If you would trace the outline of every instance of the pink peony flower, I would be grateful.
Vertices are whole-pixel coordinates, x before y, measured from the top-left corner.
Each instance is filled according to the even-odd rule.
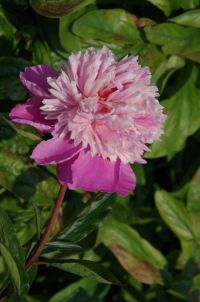
[[[43,132],[51,133],[52,138],[38,144],[30,157],[40,165],[51,164],[57,164],[57,176],[60,183],[67,184],[70,189],[80,188],[89,191],[116,192],[123,196],[127,195],[129,191],[135,188],[136,181],[130,165],[134,163],[146,163],[142,157],[144,151],[149,151],[147,144],[151,144],[160,137],[165,116],[162,112],[162,107],[157,100],[158,92],[156,87],[150,85],[151,74],[148,68],[139,66],[137,57],[127,56],[117,63],[112,52],[105,47],[99,50],[90,47],[85,53],[73,53],[69,58],[68,62],[64,63],[62,71],[58,72],[45,64],[26,68],[20,75],[21,81],[32,94],[26,103],[17,105],[10,113],[10,117],[14,122],[31,125]]]

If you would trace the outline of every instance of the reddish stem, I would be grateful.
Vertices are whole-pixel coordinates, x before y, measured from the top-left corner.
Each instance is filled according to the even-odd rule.
[[[52,232],[52,229],[57,218],[59,213],[60,208],[62,204],[67,188],[67,186],[61,185],[60,188],[57,199],[54,206],[52,213],[46,228],[43,235],[42,235],[41,239],[35,249],[33,253],[26,262],[25,269],[27,272],[33,264],[37,261],[40,255]]]

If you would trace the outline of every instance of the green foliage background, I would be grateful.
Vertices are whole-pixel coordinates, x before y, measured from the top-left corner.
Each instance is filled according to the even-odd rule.
[[[40,302],[157,302],[200,301],[200,159],[199,155],[200,143],[200,74],[199,70],[200,54],[200,0],[57,0],[0,0],[0,98],[1,104],[0,131],[0,291],[2,295],[0,301]],[[59,69],[61,60],[66,60],[72,51],[85,49],[90,46],[99,47],[106,45],[113,50],[118,59],[127,54],[138,55],[141,65],[149,66],[152,72],[152,82],[159,87],[161,102],[168,116],[165,126],[165,133],[160,141],[152,146],[152,151],[144,156],[148,159],[148,165],[134,165],[133,169],[137,176],[137,189],[129,196],[123,199],[116,195],[91,194],[81,191],[67,193],[62,213],[55,226],[51,241],[45,247],[38,266],[25,273],[23,268],[25,259],[31,252],[40,237],[41,231],[49,216],[59,188],[55,176],[54,166],[37,167],[29,158],[32,148],[42,139],[41,134],[28,127],[14,125],[8,118],[8,113],[13,106],[26,100],[27,92],[19,82],[18,73],[27,65],[46,63]],[[6,289],[8,298],[2,299]]]

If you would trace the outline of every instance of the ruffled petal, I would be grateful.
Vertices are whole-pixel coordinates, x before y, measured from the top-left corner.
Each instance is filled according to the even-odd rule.
[[[40,111],[41,101],[42,99],[38,97],[32,97],[25,102],[26,103],[16,105],[11,111],[9,115],[12,121],[17,123],[20,124],[26,125],[30,125],[42,132],[50,132],[53,130],[52,123],[54,122],[45,120],[44,116],[42,115]]]
[[[115,59],[113,54],[106,46],[101,49],[96,51],[95,48],[89,48],[85,53],[77,52],[79,53],[74,53],[69,57],[68,61],[64,66],[65,70],[69,77],[71,81],[75,81],[78,87],[82,93],[86,96],[92,96],[96,95],[96,87],[99,80],[102,84],[109,79],[105,78],[105,72],[111,65],[115,63]]]
[[[90,151],[82,150],[77,156],[70,160],[62,163],[58,165],[57,174],[58,179],[62,184],[66,183],[70,189],[82,189],[93,192],[100,191],[110,193],[117,192],[122,196],[126,196],[129,192],[135,188],[136,182],[135,176],[130,166],[122,163],[119,160],[115,162],[111,162],[111,161],[98,156],[92,157]]]
[[[20,79],[24,86],[31,92],[35,95],[37,96],[44,97],[49,97],[50,94],[49,94],[48,90],[49,86],[47,82],[47,77],[52,77],[57,78],[59,74],[57,71],[45,64],[40,64],[42,65],[38,65],[31,67],[26,67],[24,71],[20,73]]]
[[[47,164],[53,164],[60,163],[74,157],[77,153],[79,153],[81,149],[81,145],[80,144],[76,146],[75,146],[73,141],[68,138],[67,138],[54,137],[46,141],[43,141],[36,146],[32,153],[31,158],[35,160],[38,164],[42,165]]]

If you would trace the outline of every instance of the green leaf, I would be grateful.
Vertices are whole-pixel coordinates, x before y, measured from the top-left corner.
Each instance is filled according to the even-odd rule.
[[[158,191],[156,191],[155,196],[155,200],[157,208],[162,218],[172,230],[179,238],[179,239],[184,240],[190,241],[194,239],[194,233],[192,228],[190,219],[186,209],[181,202],[176,200],[173,196],[166,191],[162,190]]]
[[[195,8],[199,6],[199,0],[162,0],[146,0],[151,3],[157,7],[164,12],[165,15],[168,16],[175,10],[182,9],[190,9]]]
[[[14,37],[15,30],[16,30],[11,23],[10,23],[1,7],[0,8],[0,38],[3,34],[8,40],[12,40]]]
[[[139,30],[135,26],[133,21],[132,16],[125,11],[121,9],[107,9],[105,10],[93,10],[86,13],[80,17],[73,23],[72,28],[72,32],[79,37],[86,41],[88,46],[92,44],[94,46],[101,46],[104,44],[106,44],[114,50],[117,48],[119,53],[124,51],[126,49],[127,45],[131,45],[132,52],[137,53],[143,48],[145,44],[141,37]]]
[[[171,21],[178,24],[186,26],[190,26],[198,28],[200,28],[200,9],[195,9],[197,10],[193,10],[185,12],[182,14],[170,19],[170,21]]]
[[[167,82],[173,73],[179,69],[180,69],[185,66],[185,61],[183,58],[176,56],[170,56],[169,58],[162,61],[155,71],[152,77],[152,82],[154,85],[155,83],[158,88],[160,93],[162,93],[167,83]]]
[[[10,277],[12,281],[13,285],[16,290],[19,296],[21,292],[21,280],[19,271],[16,263],[9,251],[1,242],[0,244],[0,252],[3,258],[8,270],[10,274]]]
[[[199,7],[200,3],[200,1],[198,0],[181,0],[183,1],[176,0],[177,4],[177,8],[182,8],[186,10],[187,9],[191,9]]]
[[[30,65],[31,64],[27,61],[21,58],[5,57],[0,57],[0,67],[1,71],[0,78],[0,100],[8,98],[14,101],[19,101],[24,99],[27,93],[27,92],[23,86],[20,82],[19,77],[19,72],[23,70],[26,66]]]
[[[151,44],[147,44],[141,52],[140,51],[139,58],[139,62],[140,62],[142,66],[148,66],[153,74],[162,63],[165,59],[165,55],[159,50],[157,46]]]
[[[88,1],[89,0],[30,0],[30,4],[35,11],[40,14],[44,16],[51,17],[59,17],[68,13],[75,8],[84,2],[88,3],[89,2],[93,2],[92,0]]]
[[[146,0],[151,3],[160,9],[164,12],[166,16],[169,16],[171,12],[171,5],[169,0]]]
[[[73,254],[78,253],[84,250],[83,249],[81,246],[80,246],[76,244],[62,240],[57,240],[49,242],[45,245],[44,251],[43,249],[43,254],[53,252],[65,253],[65,255],[68,254]]]
[[[176,153],[182,150],[185,144],[187,138],[198,130],[200,126],[199,111],[200,113],[200,104],[199,100],[200,94],[200,89],[197,84],[199,76],[199,72],[197,66],[187,66],[180,72],[177,82],[177,84],[173,83],[173,87],[176,89],[173,95],[169,98],[161,102],[167,115],[167,119],[165,123],[164,133],[161,137],[160,141],[153,144],[151,148],[151,152],[147,153],[146,156],[148,158],[152,158],[161,157],[167,155],[169,159],[173,157]]]
[[[24,154],[28,153],[30,148],[33,144],[33,140],[27,139],[16,133],[13,128],[11,128],[3,118],[0,121],[0,136],[1,140],[0,145],[1,150],[0,157],[0,185],[6,189],[11,192],[22,202],[27,202],[29,201],[41,206],[46,207],[51,206],[54,200],[57,195],[57,182],[54,178],[44,171],[34,166],[27,158]]]
[[[87,279],[82,279],[78,281],[71,284],[57,293],[52,297],[51,298],[49,302],[61,302],[65,301],[70,302],[104,302],[105,297],[109,289],[109,286],[105,284],[99,284],[94,280],[90,280],[89,283]]]
[[[16,30],[12,24],[9,21],[1,7],[0,5],[0,54],[1,56],[5,55],[9,55],[12,51],[13,50],[15,45],[14,34]]]
[[[195,213],[199,213],[200,211],[200,175],[200,167],[195,174],[191,182],[190,181],[187,197],[187,206],[188,210],[193,212]]]
[[[85,6],[81,9],[73,11],[65,16],[60,18],[59,21],[59,34],[60,42],[63,48],[69,53],[75,50],[81,50],[83,46],[82,39],[74,34],[73,33],[71,30],[72,25],[75,20],[86,12],[90,9],[90,6]]]
[[[200,62],[200,29],[192,27],[184,27],[180,25],[176,24],[168,23],[164,23],[151,27],[145,27],[145,31],[147,39],[150,43],[162,46],[162,49],[165,54],[178,55],[182,56],[195,61]]]
[[[149,284],[156,283],[161,283],[161,278],[159,272],[160,269],[163,269],[166,264],[166,261],[163,255],[156,249],[146,240],[141,237],[137,231],[125,224],[117,221],[113,219],[106,219],[100,228],[99,233],[98,240],[104,243],[113,253],[117,258],[121,265],[135,278],[141,282]]]
[[[36,141],[40,141],[41,140],[41,136],[38,135],[38,132],[34,131],[34,129],[33,128],[29,126],[17,125],[14,123],[13,123],[7,119],[2,116],[2,120],[6,123],[15,131],[21,136],[30,140]],[[1,115],[0,118],[1,120]]]
[[[72,225],[64,229],[59,237],[59,239],[63,239],[74,242],[79,241],[84,238],[93,231],[97,228],[102,219],[111,207],[113,200],[112,196],[108,194],[104,194],[104,195],[101,199],[91,202],[90,205],[85,208],[84,213],[80,217],[76,219]]]
[[[27,277],[24,270],[24,254],[22,249],[20,246],[14,231],[14,229],[11,222],[9,218],[4,210],[0,208],[0,251],[9,272],[12,282],[17,294],[20,295],[25,291],[26,291],[28,286],[27,281]]]
[[[41,41],[46,45],[49,50],[51,54],[50,54],[53,65],[55,68],[60,69],[60,63],[61,59],[67,59],[68,57],[68,52],[67,54],[64,48],[62,48],[59,38],[59,23],[62,18],[56,19],[51,18],[46,18],[40,15],[36,15],[37,19],[37,31]]]
[[[121,43],[126,43],[135,42],[135,40],[141,40],[138,30],[135,27],[130,16],[123,10],[119,9],[113,9],[111,10],[94,10],[89,12],[85,14],[76,21],[73,26],[72,31],[77,35],[83,38],[88,40],[93,38],[98,39],[102,41],[112,42],[116,41],[116,43],[120,42]]]
[[[6,267],[5,263],[2,258],[0,254],[0,295],[3,292],[8,285],[9,283],[9,273]]]
[[[51,65],[53,64],[52,59],[51,52],[46,42],[41,40],[36,40],[31,44],[31,48],[33,59],[33,63],[36,64],[43,64],[43,63]]]
[[[113,284],[111,283],[117,284],[119,283],[115,277],[111,274],[109,270],[108,270],[100,264],[99,263],[87,260],[59,260],[58,262],[57,258],[54,262],[54,260],[51,261],[45,260],[45,264],[49,265],[68,272],[78,275],[82,277],[91,279],[97,282],[109,284]]]

